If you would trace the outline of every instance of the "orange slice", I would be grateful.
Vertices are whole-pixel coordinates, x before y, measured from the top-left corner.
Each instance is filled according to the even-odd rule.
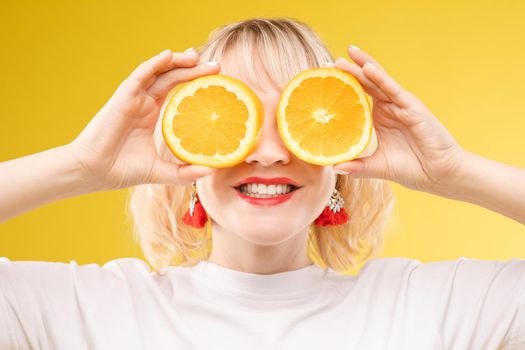
[[[248,155],[254,151],[262,129],[264,114],[262,104],[255,93],[242,81],[225,75],[215,74],[200,77],[188,82],[178,85],[167,94],[162,113],[162,131],[165,142],[174,155],[184,162],[218,168],[233,166],[243,161]]]
[[[318,165],[330,165],[345,162],[357,158],[362,154],[367,156],[373,153],[377,145],[371,115],[371,103],[357,79],[348,73],[336,68],[315,68],[302,71],[289,82],[283,89],[277,110],[277,122],[280,135],[287,148],[299,158],[307,162]]]

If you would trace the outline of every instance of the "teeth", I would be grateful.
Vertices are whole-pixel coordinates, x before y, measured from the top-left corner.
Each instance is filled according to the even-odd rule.
[[[240,187],[240,191],[245,194],[253,196],[257,198],[264,197],[272,196],[276,196],[290,192],[294,187],[290,185],[281,185],[283,184],[275,185],[267,185],[261,184],[251,183],[249,184],[245,184]]]

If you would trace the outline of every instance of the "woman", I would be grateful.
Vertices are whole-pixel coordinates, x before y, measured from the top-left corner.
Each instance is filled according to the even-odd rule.
[[[317,166],[301,161],[286,149],[277,132],[275,110],[283,85],[301,70],[334,62],[330,53],[308,26],[296,20],[259,18],[217,28],[199,51],[174,52],[167,50],[141,64],[123,83],[77,138],[69,144],[0,164],[0,217],[2,221],[48,202],[81,194],[135,186],[129,202],[137,237],[154,272],[141,260],[133,258],[116,259],[102,266],[26,261],[14,262],[5,257],[0,259],[0,348],[85,349],[314,349],[525,349],[525,260],[489,261],[461,258],[457,260],[425,263],[406,258],[376,258],[368,260],[357,277],[343,273],[355,265],[355,256],[369,246],[367,257],[378,251],[395,201],[385,180],[394,181],[412,189],[478,204],[525,224],[525,171],[465,152],[420,100],[404,89],[367,53],[352,46],[347,52],[354,63],[339,57],[334,66],[355,75],[373,99],[373,117],[379,145],[374,155],[334,166]],[[159,128],[159,115],[169,90],[181,82],[218,72],[241,79],[253,89],[264,104],[265,118],[263,133],[256,150],[240,164],[230,168],[213,169],[181,162],[166,149]],[[256,206],[239,199],[234,185],[251,175],[263,178],[288,177],[301,187],[289,201],[273,206]],[[351,218],[347,223],[333,226],[313,225],[336,188]],[[182,223],[194,182],[208,220],[203,230]]]

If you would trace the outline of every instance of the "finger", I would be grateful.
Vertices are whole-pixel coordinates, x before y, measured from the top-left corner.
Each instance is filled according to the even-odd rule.
[[[345,59],[340,56],[335,62],[335,68],[337,68],[345,71],[356,77],[363,87],[368,94],[378,99],[383,101],[390,102],[390,100],[386,94],[373,82],[369,78],[364,75],[363,71],[357,64],[351,63]]]
[[[197,53],[186,50],[184,53],[177,52],[173,54],[171,64],[167,69],[158,72],[152,76],[150,78],[143,86],[146,89],[150,87],[159,77],[168,72],[171,72],[178,68],[188,68],[196,66],[199,62],[199,57]]]
[[[192,80],[203,75],[218,74],[220,70],[220,63],[214,64],[203,63],[190,68],[178,68],[165,73],[159,76],[153,84],[149,87],[147,91],[150,96],[155,99],[158,99],[167,95],[172,88],[181,83]]]
[[[377,153],[369,157],[356,159],[349,162],[346,162],[335,165],[333,167],[334,172],[338,170],[342,170],[349,173],[350,177],[359,178],[384,178],[383,164],[379,162],[379,160]]]
[[[386,70],[373,58],[367,53],[363,51],[357,47],[352,45],[347,50],[350,57],[355,63],[361,67],[363,67],[364,66],[366,62],[370,62],[375,65],[379,69],[386,73]]]
[[[168,50],[141,63],[127,78],[138,83],[138,88],[148,88],[158,75],[177,67],[190,67],[196,65],[200,56],[193,54],[176,52],[176,54]]]
[[[408,92],[403,88],[390,76],[373,65],[369,62],[363,66],[363,71],[366,76],[377,86],[381,89],[383,93],[387,95],[390,100],[400,107],[405,108],[410,105],[410,97]]]
[[[152,174],[151,183],[158,184],[170,184],[184,186],[188,186],[195,180],[199,178],[215,174],[219,169],[198,165],[190,164],[179,165],[159,158],[153,169]]]

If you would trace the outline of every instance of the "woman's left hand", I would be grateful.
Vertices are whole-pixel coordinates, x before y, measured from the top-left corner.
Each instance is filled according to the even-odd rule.
[[[370,156],[334,165],[333,170],[342,170],[350,172],[352,177],[375,178],[391,180],[411,189],[439,194],[458,173],[466,152],[432,113],[416,96],[401,87],[385,70],[380,64],[364,51],[350,47],[347,52],[355,64],[339,57],[334,66],[351,74],[357,78],[365,90],[373,99],[372,113],[374,126],[378,140],[377,150]]]

